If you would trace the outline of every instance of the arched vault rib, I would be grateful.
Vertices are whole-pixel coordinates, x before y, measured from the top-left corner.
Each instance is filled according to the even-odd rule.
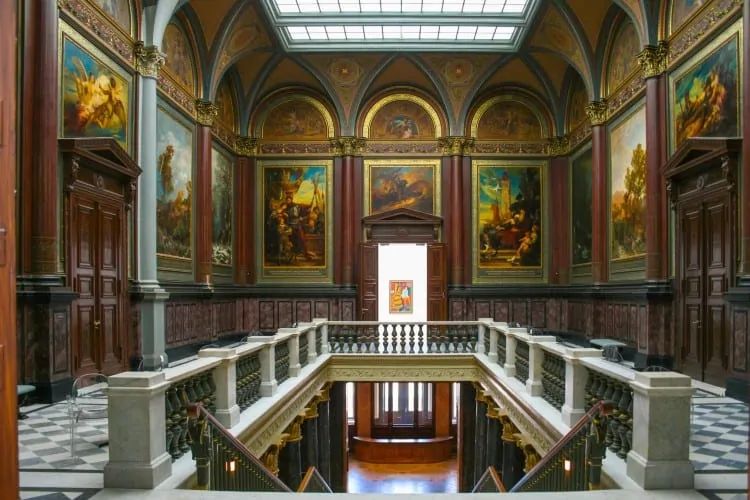
[[[502,54],[500,58],[493,64],[487,67],[476,79],[473,85],[468,89],[461,107],[457,116],[456,129],[462,131],[466,131],[466,122],[469,111],[475,100],[478,94],[487,81],[498,71],[515,58],[515,54]]]
[[[632,20],[638,33],[642,46],[656,44],[658,41],[658,34],[660,6],[660,1],[670,1],[668,0],[612,0],[614,4],[620,7]]]
[[[564,111],[565,107],[564,96],[564,84],[561,88],[560,95],[557,95],[553,84],[543,67],[529,54],[525,54],[520,58],[529,68],[545,89],[546,94],[544,103],[552,114],[552,125],[554,129],[549,132],[560,136],[565,129],[564,124]]]
[[[259,93],[272,71],[279,63],[283,59],[284,55],[280,53],[274,53],[263,66],[244,98],[244,106],[240,111],[240,134],[244,136],[248,134],[250,120],[252,111],[255,106]]]

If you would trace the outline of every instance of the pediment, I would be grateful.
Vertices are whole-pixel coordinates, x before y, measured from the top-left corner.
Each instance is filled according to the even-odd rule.
[[[662,170],[666,180],[691,177],[719,163],[723,163],[722,157],[734,158],[739,154],[742,144],[742,138],[689,138],[684,141],[667,162]]]
[[[362,219],[363,224],[367,225],[376,224],[404,224],[429,225],[441,225],[443,218],[423,212],[405,208],[400,208],[367,216]]]
[[[143,172],[134,159],[125,151],[115,139],[108,137],[101,137],[97,138],[66,138],[58,139],[58,147],[61,154],[66,157],[77,157],[78,161],[88,168],[129,180],[135,180]]]

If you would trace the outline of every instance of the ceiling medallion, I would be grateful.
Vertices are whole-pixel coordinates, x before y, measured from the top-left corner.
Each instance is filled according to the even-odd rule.
[[[357,62],[348,58],[337,58],[332,60],[329,66],[329,73],[336,83],[343,86],[353,85],[358,81],[361,73],[361,69]]]
[[[446,63],[444,67],[444,76],[450,85],[462,85],[468,83],[474,77],[474,68],[470,60],[463,59],[456,59]]]

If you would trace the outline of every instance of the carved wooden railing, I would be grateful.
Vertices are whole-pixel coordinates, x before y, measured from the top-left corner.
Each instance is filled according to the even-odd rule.
[[[466,354],[476,352],[478,337],[478,322],[432,322],[410,323],[346,322],[328,322],[328,341],[331,354]]]
[[[297,490],[298,493],[333,493],[330,487],[325,480],[316,467],[310,465]]]
[[[504,493],[507,491],[499,475],[494,467],[490,466],[480,478],[473,489],[471,493]]]

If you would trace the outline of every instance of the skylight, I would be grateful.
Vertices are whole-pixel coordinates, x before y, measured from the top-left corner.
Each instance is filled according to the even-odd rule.
[[[325,51],[432,50],[509,52],[517,50],[525,30],[538,4],[539,0],[263,0],[269,16],[286,48],[291,51]]]

